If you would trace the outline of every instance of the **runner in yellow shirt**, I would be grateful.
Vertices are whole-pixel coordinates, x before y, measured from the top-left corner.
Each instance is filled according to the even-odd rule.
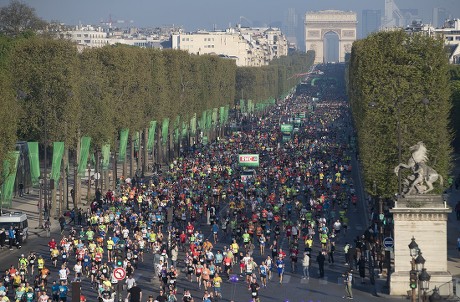
[[[107,249],[107,254],[109,263],[110,262],[112,261],[112,251],[114,246],[114,242],[111,237],[108,237],[108,239],[106,243]]]

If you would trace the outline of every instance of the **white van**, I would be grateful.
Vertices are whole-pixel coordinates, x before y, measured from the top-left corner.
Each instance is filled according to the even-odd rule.
[[[18,228],[23,234],[22,242],[23,241],[24,243],[28,237],[28,221],[27,216],[25,213],[19,212],[4,212],[0,217],[0,229],[3,228],[7,231],[10,229],[10,226],[13,226],[13,228]]]

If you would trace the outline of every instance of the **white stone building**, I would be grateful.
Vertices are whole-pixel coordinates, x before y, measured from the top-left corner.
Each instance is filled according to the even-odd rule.
[[[405,28],[406,33],[423,33],[433,37],[436,36],[441,37],[444,41],[444,43],[448,49],[449,57],[449,62],[452,64],[460,64],[460,19],[455,19],[451,20],[447,20],[444,25],[444,26],[440,28],[436,28],[431,25],[420,23],[422,22],[414,22],[410,25]]]
[[[77,43],[81,47],[85,48],[86,47],[102,47],[110,44],[107,32],[103,31],[102,27],[84,26],[77,26],[74,30],[70,30],[59,33],[59,37],[64,39],[68,39]]]
[[[239,26],[235,28],[230,28],[224,31],[200,31],[189,33],[178,32],[172,34],[172,48],[184,50],[192,54],[202,55],[203,54],[212,54],[231,59],[236,61],[237,66],[262,66],[266,65],[275,58],[288,55],[288,46],[286,38],[279,29],[269,28],[245,28]]]

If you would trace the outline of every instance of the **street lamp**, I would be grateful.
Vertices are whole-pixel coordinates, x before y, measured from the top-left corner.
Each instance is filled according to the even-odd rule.
[[[408,246],[410,250],[410,255],[414,260],[417,255],[418,255],[419,249],[418,245],[415,241],[415,239],[416,238],[412,237],[411,242]]]
[[[419,301],[426,302],[426,292],[429,288],[429,283],[431,276],[428,274],[424,265],[426,261],[422,255],[422,253],[418,245],[415,240],[413,236],[410,243],[408,246],[410,250],[411,262],[410,280],[411,294],[411,302],[416,302],[417,298],[416,290],[419,286]],[[423,292],[423,297],[421,293],[421,292]]]
[[[431,276],[427,273],[426,268],[423,268],[420,274],[419,273],[419,278],[420,288],[423,293],[423,296],[421,297],[421,301],[424,302],[426,301],[426,292],[429,288],[429,284]]]
[[[409,283],[411,290],[411,302],[416,302],[416,290],[418,281],[417,278],[417,273],[415,260],[419,253],[419,249],[418,245],[415,241],[415,239],[413,236],[409,245],[408,245],[410,252],[411,260],[410,283]]]
[[[416,270],[420,272],[421,271],[424,269],[425,260],[423,256],[422,257],[422,253],[419,249],[419,253],[418,255],[415,259]]]

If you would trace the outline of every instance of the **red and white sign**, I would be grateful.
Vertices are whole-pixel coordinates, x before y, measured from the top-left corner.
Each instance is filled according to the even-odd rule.
[[[239,165],[241,166],[258,167],[259,165],[259,155],[257,154],[239,154],[238,157]]]
[[[240,155],[239,160],[241,162],[254,162],[258,161],[258,157],[253,155]]]
[[[126,272],[124,268],[120,267],[117,268],[115,268],[113,272],[113,276],[116,280],[120,281],[126,278]]]

